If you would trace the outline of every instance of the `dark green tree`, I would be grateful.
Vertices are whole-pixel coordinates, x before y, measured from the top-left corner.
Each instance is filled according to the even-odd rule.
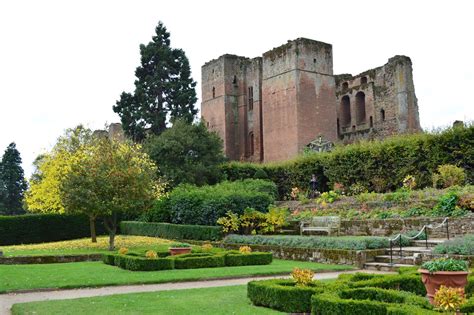
[[[221,176],[219,166],[225,159],[222,141],[216,133],[208,131],[204,123],[190,124],[183,120],[176,120],[172,127],[163,132],[161,135],[150,137],[144,144],[145,150],[156,163],[159,169],[160,175],[164,176],[171,186],[175,186],[182,183],[188,183],[198,185],[213,184],[219,181]]]
[[[135,71],[136,79],[134,93],[123,92],[113,109],[120,117],[125,133],[136,141],[142,141],[149,131],[152,135],[158,135],[166,129],[167,118],[172,122],[179,118],[191,123],[197,113],[195,106],[197,100],[195,89],[196,83],[191,77],[191,72],[189,62],[183,50],[171,48],[170,43],[170,34],[160,21],[155,30],[156,35],[152,37],[152,41],[146,45],[140,44],[141,64]]]
[[[0,213],[10,215],[24,213],[23,202],[24,193],[27,188],[27,184],[24,176],[24,172],[21,166],[22,161],[19,152],[16,148],[15,143],[11,143],[5,151],[0,164]]]

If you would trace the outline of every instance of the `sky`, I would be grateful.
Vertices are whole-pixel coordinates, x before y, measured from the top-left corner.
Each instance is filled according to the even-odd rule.
[[[171,46],[184,49],[190,61],[193,77],[198,83],[196,95],[200,96],[201,66],[206,62],[226,53],[255,57],[290,40],[305,37],[333,44],[334,73],[358,73],[385,64],[393,55],[407,55],[412,59],[416,94],[418,101],[421,124],[424,130],[451,125],[454,120],[474,121],[474,103],[471,91],[474,85],[474,42],[472,32],[474,28],[474,1],[418,1],[320,0],[268,1],[213,1],[209,0],[191,1],[100,0],[34,1],[0,1],[0,155],[10,142],[15,142],[21,154],[26,175],[30,175],[33,170],[32,163],[37,155],[50,149],[65,129],[84,124],[92,129],[102,129],[106,123],[120,122],[112,108],[122,91],[133,92],[134,72],[140,61],[139,45],[150,41],[158,21],[162,21],[171,34]]]

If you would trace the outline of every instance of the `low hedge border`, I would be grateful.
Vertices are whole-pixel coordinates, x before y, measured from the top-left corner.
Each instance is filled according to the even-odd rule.
[[[26,264],[40,264],[63,263],[79,262],[90,261],[100,261],[102,257],[102,254],[81,254],[79,255],[52,255],[30,256],[22,256],[4,257],[0,257],[0,265]]]
[[[271,263],[273,258],[271,253],[256,252],[248,254],[241,254],[235,251],[228,252],[208,253],[195,253],[163,257],[164,253],[159,252],[159,258],[155,259],[148,259],[134,252],[126,255],[114,254],[104,254],[101,259],[105,264],[112,265],[125,269],[135,271],[153,271],[169,269],[184,269],[207,268],[230,266],[263,265]]]
[[[308,312],[311,308],[311,296],[316,293],[322,293],[327,287],[326,283],[314,282],[313,286],[303,287],[296,287],[294,282],[292,280],[282,279],[270,279],[272,280],[252,281],[247,284],[247,293],[248,297],[254,305],[267,307],[273,309],[289,313],[301,313]]]
[[[311,315],[318,315],[349,314],[354,315],[385,315],[389,314],[393,315],[434,314],[439,314],[438,312],[432,311],[429,303],[422,298],[411,293],[375,288],[365,288],[356,290],[352,289],[347,290],[327,292],[320,294],[316,294],[311,297]]]
[[[221,227],[215,226],[191,225],[185,225],[165,223],[150,223],[134,221],[122,221],[120,224],[120,229],[122,234],[123,234],[158,237],[170,239],[184,240],[182,239],[191,240],[197,240],[214,241],[222,239],[222,231]]]

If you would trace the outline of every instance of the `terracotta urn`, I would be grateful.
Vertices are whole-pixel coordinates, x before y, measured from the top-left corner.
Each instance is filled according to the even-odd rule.
[[[430,303],[434,305],[434,296],[437,290],[443,285],[447,287],[460,288],[464,289],[467,284],[468,271],[439,271],[431,273],[425,269],[419,269],[418,271],[420,272],[422,277],[422,281],[425,286]]]
[[[177,255],[190,253],[192,248],[190,247],[170,247],[169,250],[171,255]]]

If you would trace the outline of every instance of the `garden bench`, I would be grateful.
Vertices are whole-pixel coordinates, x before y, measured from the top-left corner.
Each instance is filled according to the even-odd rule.
[[[339,216],[321,216],[319,217],[314,217],[309,220],[301,221],[300,226],[300,233],[302,236],[305,231],[320,231],[327,232],[330,236],[333,230],[337,230],[337,235],[339,235],[341,221]]]

